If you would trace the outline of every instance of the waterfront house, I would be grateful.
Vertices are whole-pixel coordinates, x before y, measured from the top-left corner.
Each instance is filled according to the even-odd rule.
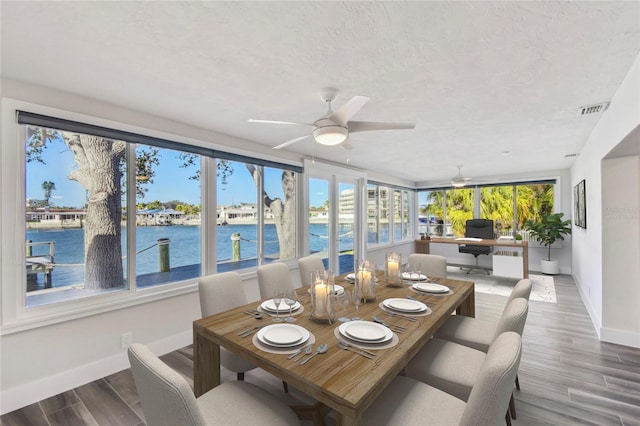
[[[192,343],[192,321],[200,316],[197,287],[193,279],[154,288],[132,289],[30,309],[25,306],[25,230],[31,219],[51,220],[48,215],[25,212],[25,142],[29,128],[44,117],[57,120],[60,127],[77,126],[129,136],[126,156],[130,162],[137,145],[149,144],[202,156],[203,207],[211,213],[197,244],[215,254],[215,209],[219,220],[254,221],[261,211],[256,206],[238,209],[217,207],[215,158],[290,170],[296,174],[296,255],[308,255],[308,223],[339,215],[337,199],[344,183],[360,201],[375,187],[384,187],[376,215],[395,207],[402,230],[385,241],[366,241],[364,227],[355,230],[359,255],[380,262],[389,251],[411,254],[418,233],[417,190],[451,190],[457,164],[464,164],[463,173],[477,181],[510,184],[545,181],[554,187],[555,209],[574,219],[573,187],[586,180],[586,228],[573,226],[573,234],[554,254],[560,262],[561,273],[572,278],[590,320],[584,326],[597,335],[598,341],[640,349],[640,30],[638,2],[144,2],[0,2],[2,128],[0,225],[1,255],[1,411],[7,413],[128,367],[121,336],[148,344],[156,353],[167,353]],[[316,121],[328,108],[316,93],[333,85],[337,90],[334,111],[357,94],[371,97],[353,120],[415,122],[415,129],[350,134],[351,149],[315,143],[309,126],[248,123],[249,118],[304,123]],[[329,213],[315,210],[308,219],[312,180],[325,182]],[[244,288],[251,301],[260,298],[254,265],[241,270]],[[562,402],[560,409],[540,395],[552,412],[582,410],[581,402]],[[356,228],[367,221],[366,202],[354,203]],[[531,250],[529,269],[535,273],[545,250]],[[203,257],[202,275],[216,272],[215,256]],[[406,194],[406,209],[385,191]],[[443,252],[450,260],[472,262],[455,252]],[[304,136],[308,137],[276,151],[272,147]],[[299,285],[295,260],[286,261]],[[134,201],[133,179],[128,179],[130,204]],[[564,333],[561,319],[552,334]],[[337,229],[328,242],[339,244]],[[63,165],[70,173],[77,165]],[[573,382],[572,371],[562,371]]]

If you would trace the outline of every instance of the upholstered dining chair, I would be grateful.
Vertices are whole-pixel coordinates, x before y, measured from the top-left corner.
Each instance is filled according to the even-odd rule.
[[[480,350],[454,342],[441,339],[436,337],[428,341],[405,368],[405,375],[435,387],[466,401],[477,378],[478,372],[485,358],[486,351]],[[490,346],[494,344],[498,337],[505,332],[514,332],[521,336],[528,313],[528,301],[523,298],[518,298],[511,301],[505,309],[495,330]],[[511,417],[516,418],[515,402],[512,394],[509,405]]]
[[[368,425],[415,425],[422,424],[475,426],[480,425],[498,425],[504,421],[508,407],[514,380],[521,357],[521,338],[517,333],[508,332],[500,335],[485,357],[466,402],[437,388],[405,376],[397,376],[378,398],[379,403],[373,403],[364,413],[362,423]]]
[[[243,287],[242,279],[238,273],[234,272],[226,272],[203,277],[198,280],[198,284],[200,303],[202,316],[205,317],[232,309],[245,304],[248,302]],[[255,365],[222,347],[220,349],[220,364],[227,369],[237,374],[237,380],[243,381],[245,372],[257,368]],[[286,382],[282,382],[285,393],[288,392],[288,386]]]
[[[257,275],[259,287],[260,295],[262,299],[273,297],[273,294],[276,289],[294,289],[294,286],[290,272],[288,268],[284,263],[279,262],[275,262],[259,266],[257,270]]]
[[[412,265],[417,265],[420,267],[421,273],[429,277],[447,278],[447,261],[445,257],[440,255],[417,253],[413,253],[408,256],[407,260],[407,264]]]
[[[246,295],[243,288],[242,280],[239,274],[235,272],[226,272],[203,277],[198,280],[198,286],[201,311],[202,316],[205,317],[229,310],[248,303]],[[220,364],[227,369],[237,374],[237,380],[244,380],[244,373],[258,367],[222,347],[220,349]]]
[[[270,425],[300,425],[299,420],[291,408],[263,390],[251,384],[240,381],[226,382],[214,388],[196,399],[186,380],[163,362],[143,344],[133,344],[127,349],[135,382],[139,395],[146,422],[149,426],[160,425],[202,426],[209,425],[247,425],[251,424]]]
[[[311,274],[317,271],[321,272],[325,270],[324,264],[321,257],[316,256],[307,256],[298,259],[298,264],[302,287],[311,284]]]

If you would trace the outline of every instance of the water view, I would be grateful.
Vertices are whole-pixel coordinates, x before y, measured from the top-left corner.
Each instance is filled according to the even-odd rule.
[[[159,268],[157,240],[161,238],[170,238],[170,264],[172,268],[200,264],[200,243],[201,235],[199,226],[145,226],[136,228],[136,272],[137,276],[157,272]],[[34,242],[55,242],[55,267],[52,273],[52,287],[61,287],[82,284],[84,280],[84,229],[53,229],[49,230],[28,230],[26,238]],[[256,245],[256,225],[229,225],[217,227],[216,249],[218,262],[225,262],[232,259],[232,248],[231,235],[238,232],[241,237],[241,259],[257,258]],[[310,252],[327,251],[327,224],[310,224]],[[279,251],[279,247],[275,224],[266,224],[264,233],[265,243],[265,257],[276,257]],[[353,236],[350,232],[350,227],[344,226],[339,230],[341,247],[353,247]],[[33,250],[34,257],[48,252],[48,246],[35,246]],[[37,288],[42,288],[44,284],[43,274],[38,274]],[[122,244],[124,254],[126,245],[125,229],[123,227]],[[126,258],[122,260],[126,269]]]

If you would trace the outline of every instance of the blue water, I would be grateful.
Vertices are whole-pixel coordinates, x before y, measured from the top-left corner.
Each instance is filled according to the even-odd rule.
[[[154,246],[160,238],[170,238],[170,263],[172,268],[197,264],[201,262],[201,234],[199,226],[147,226],[136,228],[136,275],[158,272],[158,247]],[[66,229],[64,230],[28,230],[26,238],[34,242],[55,241],[55,267],[52,273],[52,281],[54,288],[84,283],[84,229]],[[230,260],[232,256],[231,235],[238,232],[241,236],[241,259],[251,259],[257,257],[256,242],[257,238],[255,225],[228,225],[217,227],[216,251],[218,263]],[[310,224],[310,252],[327,251],[327,224]],[[268,223],[265,227],[265,256],[275,255],[280,251],[275,226]],[[353,249],[353,237],[346,226],[339,229],[341,250]],[[32,251],[34,256],[48,254],[48,246],[41,247],[35,246]],[[123,228],[122,245],[123,256],[126,256],[126,228]],[[43,278],[40,273],[38,279],[41,287]],[[122,262],[126,271],[126,257]]]

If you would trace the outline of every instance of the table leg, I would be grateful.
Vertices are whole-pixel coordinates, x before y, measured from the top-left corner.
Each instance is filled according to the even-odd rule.
[[[198,397],[220,384],[220,349],[219,345],[211,341],[199,333],[194,326],[193,362],[194,388],[195,397]]]
[[[463,315],[471,317],[475,317],[475,285],[465,300],[460,304],[456,310],[457,315]]]
[[[522,250],[523,258],[523,278],[529,278],[528,265],[528,247],[524,246]]]
[[[361,424],[361,416],[359,415],[355,417],[349,417],[345,415],[338,412],[336,412],[336,414],[337,426],[356,426]]]

